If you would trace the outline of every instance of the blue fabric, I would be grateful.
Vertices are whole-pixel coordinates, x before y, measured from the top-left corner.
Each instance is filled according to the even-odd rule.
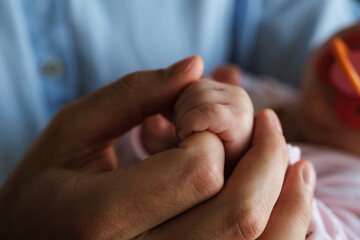
[[[0,185],[42,129],[61,106],[110,82],[132,71],[164,67],[179,59],[194,54],[199,54],[204,58],[207,73],[223,62],[234,61],[246,70],[260,74],[268,74],[296,85],[302,64],[310,49],[318,45],[338,29],[351,24],[359,18],[359,2],[350,0],[303,0],[299,1],[287,0],[139,0],[125,1],[111,0],[13,0],[0,2]],[[45,74],[44,67],[47,63],[55,61],[60,64],[60,71],[55,74]]]

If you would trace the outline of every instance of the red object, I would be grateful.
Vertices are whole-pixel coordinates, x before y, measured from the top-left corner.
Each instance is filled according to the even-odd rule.
[[[341,122],[347,126],[351,128],[359,129],[360,127],[360,99],[358,98],[351,98],[338,92],[336,92],[334,98],[334,108],[336,115]]]
[[[358,97],[358,95],[344,73],[344,71],[338,62],[335,62],[331,65],[330,70],[330,80],[333,86],[338,90],[347,96]],[[348,54],[348,56],[349,60],[357,71],[359,74],[360,70],[360,51],[353,51]]]
[[[334,57],[330,48],[320,57],[316,68],[318,77],[322,81],[332,86],[335,91],[333,103],[334,111],[337,117],[342,123],[351,128],[360,128],[360,98],[348,81],[343,69],[341,68],[340,64]],[[360,33],[357,33],[346,38],[345,40],[350,50],[348,57],[358,74],[360,74]]]

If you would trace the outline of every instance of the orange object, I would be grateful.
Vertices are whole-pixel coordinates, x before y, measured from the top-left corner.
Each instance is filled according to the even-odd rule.
[[[349,82],[359,97],[360,97],[360,77],[350,60],[348,56],[350,50],[346,44],[342,39],[338,37],[334,37],[332,41],[332,49],[336,59],[339,63],[347,78]]]

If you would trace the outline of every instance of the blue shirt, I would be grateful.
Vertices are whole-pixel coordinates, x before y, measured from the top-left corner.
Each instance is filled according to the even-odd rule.
[[[113,0],[12,0],[0,1],[0,185],[18,162],[39,133],[53,116],[63,105],[108,83],[130,72],[146,69],[161,68],[189,55],[198,54],[204,58],[207,73],[222,63],[231,61],[236,63],[244,69],[256,74],[267,74],[295,85],[298,83],[302,65],[310,49],[318,45],[339,29],[354,23],[359,17],[359,2],[354,0],[303,0],[299,1],[289,0],[139,0],[124,1]]]

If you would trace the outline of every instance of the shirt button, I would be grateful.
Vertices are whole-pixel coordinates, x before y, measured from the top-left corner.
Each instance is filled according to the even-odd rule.
[[[57,59],[52,59],[47,61],[42,65],[42,66],[41,70],[43,75],[44,75],[47,77],[58,77],[62,75],[64,70],[63,65],[61,61]]]

